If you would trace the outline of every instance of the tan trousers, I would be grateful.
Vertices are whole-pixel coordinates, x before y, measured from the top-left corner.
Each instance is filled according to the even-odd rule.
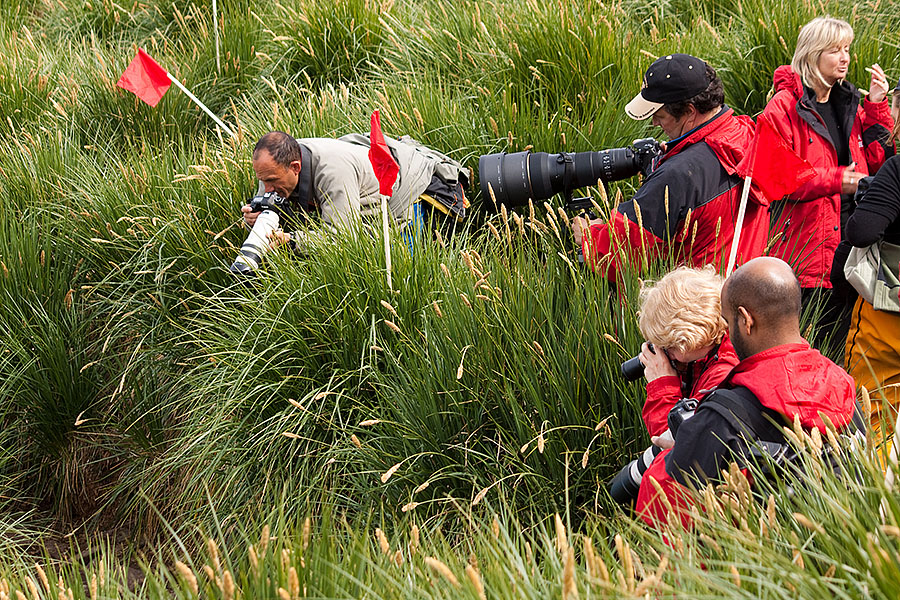
[[[876,311],[871,304],[859,298],[854,306],[845,349],[846,369],[856,381],[857,388],[864,386],[870,393],[872,408],[870,416],[870,429],[873,441],[883,458],[887,456],[890,446],[887,442],[892,438],[900,404],[900,314],[887,311]]]

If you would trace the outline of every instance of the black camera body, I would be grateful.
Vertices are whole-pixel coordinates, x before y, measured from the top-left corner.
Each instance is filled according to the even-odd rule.
[[[479,160],[479,178],[484,199],[494,198],[498,207],[503,204],[510,208],[527,204],[528,200],[544,200],[560,192],[571,202],[573,189],[595,185],[600,181],[605,183],[625,179],[640,173],[648,175],[652,169],[654,161],[661,153],[661,145],[653,137],[636,140],[629,146],[598,151],[553,154],[538,152],[498,153],[481,156]]]
[[[289,205],[287,199],[281,196],[276,191],[271,191],[256,196],[248,201],[248,205],[250,206],[251,212],[261,212],[265,210],[271,210],[281,215]]]

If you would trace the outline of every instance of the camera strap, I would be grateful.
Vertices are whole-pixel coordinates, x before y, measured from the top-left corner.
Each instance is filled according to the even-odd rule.
[[[758,398],[748,389],[744,387],[738,387],[730,389],[720,388],[710,393],[703,401],[703,406],[713,410],[730,423],[733,429],[743,434],[749,443],[759,440],[769,442],[784,443],[786,440],[778,423],[784,423],[784,418],[780,413],[762,405]]]
[[[301,169],[299,175],[298,183],[295,189],[300,210],[306,214],[318,214],[319,208],[317,200],[316,202],[313,186],[313,170],[311,162],[311,151],[306,145],[299,143],[301,151]]]

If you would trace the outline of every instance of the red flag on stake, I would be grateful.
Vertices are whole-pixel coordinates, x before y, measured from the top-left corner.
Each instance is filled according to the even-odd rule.
[[[399,167],[393,157],[385,141],[381,128],[379,111],[376,109],[372,114],[371,118],[370,141],[369,158],[379,184],[381,195],[391,196],[393,187],[399,172]]]
[[[151,106],[155,107],[172,84],[167,71],[152,59],[141,47],[137,55],[128,66],[118,81],[117,86],[132,92],[143,101]]]
[[[370,147],[368,155],[378,182],[381,199],[383,231],[386,271],[388,289],[392,291],[392,273],[389,234],[389,220],[388,199],[392,194],[392,189],[399,173],[399,167],[390,152],[381,129],[379,112],[376,108],[371,117],[370,140]]]
[[[815,176],[815,170],[810,163],[796,154],[776,131],[764,113],[758,117],[755,135],[748,152],[736,167],[736,173],[744,179],[743,188],[736,221],[729,261],[726,270],[726,277],[731,275],[736,262],[737,253],[751,185],[755,184],[768,200],[780,200],[785,196],[792,193]]]
[[[757,121],[756,132],[749,151],[737,167],[737,173],[743,177],[750,177],[756,185],[769,200],[779,200],[792,193],[815,176],[815,169],[810,163],[796,154],[775,130],[766,114],[760,114]]]

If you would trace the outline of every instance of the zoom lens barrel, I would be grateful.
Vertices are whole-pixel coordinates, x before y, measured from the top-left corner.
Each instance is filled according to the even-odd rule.
[[[499,207],[502,203],[510,208],[527,204],[528,200],[544,200],[558,193],[570,194],[574,189],[628,178],[648,169],[650,164],[659,151],[655,139],[636,140],[634,146],[587,152],[554,154],[539,152],[496,153],[481,156],[479,160],[479,176],[484,200]]]
[[[611,481],[609,485],[610,496],[619,504],[627,504],[637,499],[640,484],[645,473],[657,455],[663,450],[659,446],[651,445],[637,458],[626,465],[619,472]]]
[[[274,232],[279,226],[280,216],[273,210],[263,210],[260,214],[242,246],[239,253],[234,262],[230,267],[231,273],[248,274],[260,267],[262,260],[269,248],[268,234]]]

